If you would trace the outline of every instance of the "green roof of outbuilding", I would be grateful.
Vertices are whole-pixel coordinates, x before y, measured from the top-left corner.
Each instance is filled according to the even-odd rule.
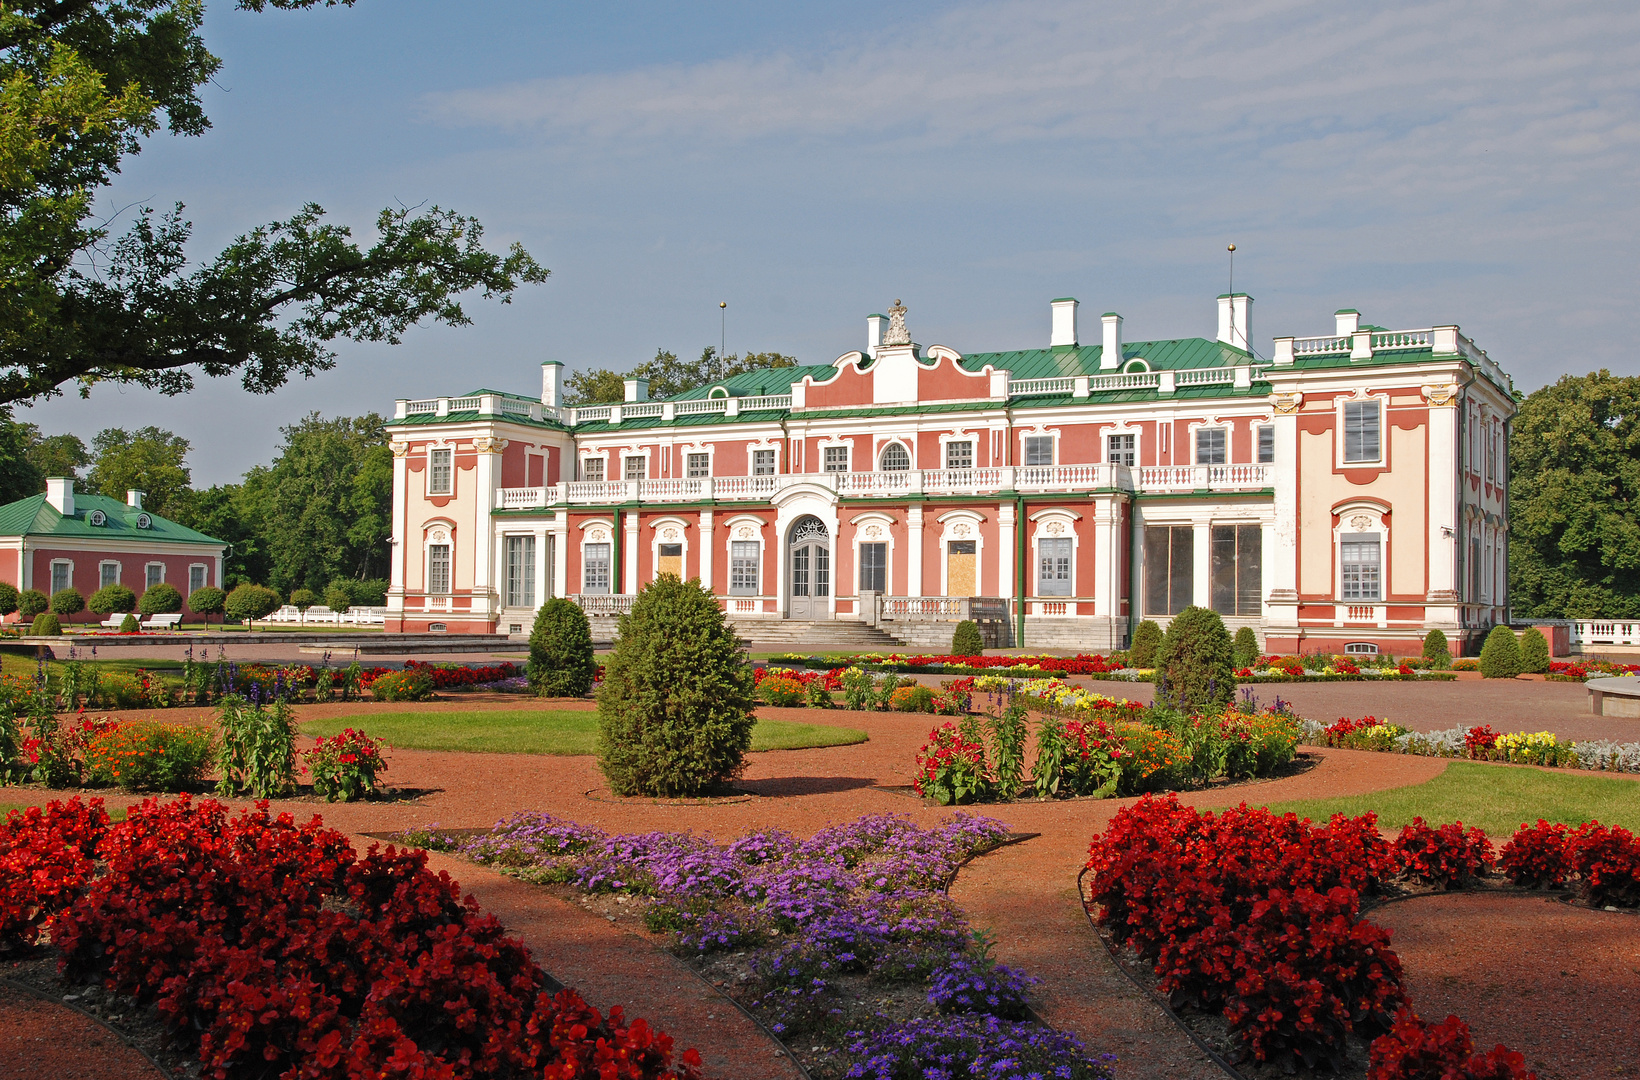
[[[113,541],[186,543],[224,545],[224,542],[147,511],[135,509],[118,499],[84,493],[74,494],[75,512],[73,516],[64,516],[46,501],[46,495],[42,493],[0,506],[0,536],[45,536]],[[106,517],[105,525],[97,526],[88,523],[88,515],[95,510],[102,510]],[[137,515],[147,513],[151,526],[140,530],[136,524]]]

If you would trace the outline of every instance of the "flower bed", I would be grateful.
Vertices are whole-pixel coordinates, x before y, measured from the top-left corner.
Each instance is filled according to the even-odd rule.
[[[1640,664],[1622,664],[1596,658],[1580,662],[1558,661],[1551,662],[1546,678],[1553,681],[1584,681],[1590,678],[1621,676],[1640,673]]]
[[[773,656],[770,663],[797,664],[834,671],[851,667],[871,671],[934,674],[974,674],[1013,675],[1019,677],[1046,674],[1076,675],[1098,679],[1141,681],[1149,677],[1149,672],[1132,669],[1111,661],[1102,655],[1082,654],[1070,658],[1055,656],[962,656],[947,654],[864,653],[823,657],[794,653]]]
[[[70,980],[95,981],[157,1011],[175,1039],[197,1046],[204,1075],[365,1076],[619,1078],[696,1078],[700,1062],[692,1048],[673,1061],[672,1039],[615,1009],[600,1015],[571,990],[547,993],[548,980],[521,943],[512,938],[446,875],[428,872],[425,853],[373,846],[362,858],[317,818],[299,827],[288,815],[270,816],[265,805],[231,818],[225,806],[182,798],[169,803],[148,800],[112,825],[98,804],[54,803],[43,813],[11,814],[0,832],[1,934],[25,944],[47,928]]]
[[[994,820],[959,817],[926,831],[899,816],[877,815],[826,828],[805,841],[771,828],[720,846],[690,834],[660,833],[618,836],[543,813],[524,813],[475,838],[451,843],[470,858],[528,881],[553,884],[583,895],[616,897],[629,912],[634,902],[651,931],[669,933],[674,950],[753,1013],[817,1074],[882,1080],[950,1075],[951,1055],[985,1064],[987,1077],[1055,1076],[1081,1080],[1109,1080],[1111,1060],[1086,1051],[1075,1038],[1026,1019],[1032,979],[994,961],[943,890],[963,860],[1006,839],[1006,827]],[[436,827],[428,828],[427,840],[439,843]]]
[[[1381,723],[1371,716],[1358,719],[1341,718],[1329,727],[1312,720],[1299,721],[1303,741],[1309,744],[1428,756],[1618,772],[1640,772],[1640,742],[1621,743],[1609,740],[1562,741],[1551,732],[1521,732],[1501,734],[1487,725],[1417,733],[1394,723]]]

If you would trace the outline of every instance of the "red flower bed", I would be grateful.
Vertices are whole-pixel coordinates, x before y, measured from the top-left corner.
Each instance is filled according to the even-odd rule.
[[[758,667],[754,669],[754,687],[759,686],[767,679],[772,677],[789,679],[798,683],[806,690],[815,680],[820,680],[824,689],[832,691],[842,690],[841,677],[845,669],[841,667],[831,669],[827,671],[799,671],[794,669]]]
[[[1323,730],[1322,734],[1327,746],[1342,746],[1346,737],[1355,732],[1371,728],[1379,725],[1379,721],[1374,716],[1366,716],[1359,719],[1342,718]]]
[[[1604,826],[1597,822],[1588,822],[1578,828],[1568,840],[1571,867],[1580,879],[1579,887],[1582,898],[1595,907],[1615,906],[1640,907],[1640,841],[1625,828]]]
[[[1522,826],[1501,849],[1500,862],[1503,873],[1516,885],[1529,888],[1562,886],[1572,872],[1568,828],[1564,825],[1539,819],[1535,826]]]
[[[1455,1016],[1450,1016],[1441,1024],[1428,1024],[1409,1009],[1404,1009],[1398,1016],[1391,1031],[1373,1042],[1367,1080],[1535,1080],[1536,1074],[1525,1070],[1523,1056],[1500,1045],[1486,1055],[1475,1055],[1469,1026]]]
[[[53,802],[46,808],[30,807],[23,811],[10,811],[0,829],[0,948],[33,943],[45,923],[77,896],[92,876],[95,846],[110,822],[100,798],[84,804],[77,796],[65,803]]]
[[[458,688],[495,682],[524,675],[525,667],[509,662],[485,666],[448,668],[411,660],[405,662],[404,669],[425,671],[432,677],[435,690]],[[373,675],[378,673],[383,669],[378,669]]]
[[[1465,748],[1470,758],[1484,760],[1488,758],[1491,750],[1495,747],[1499,734],[1492,729],[1490,725],[1478,725],[1470,728],[1465,737]]]
[[[1493,860],[1492,845],[1484,833],[1475,827],[1465,831],[1460,821],[1432,828],[1419,817],[1414,817],[1412,824],[1404,827],[1394,844],[1394,853],[1400,872],[1411,879],[1445,888],[1460,886],[1491,867]]]
[[[317,818],[299,827],[288,814],[270,817],[266,803],[232,818],[220,803],[182,798],[165,804],[150,799],[103,833],[95,854],[107,866],[50,925],[69,977],[96,980],[143,1003],[152,1002],[177,1037],[197,1042],[205,1074],[220,1079],[236,1071],[304,1078],[422,1077],[691,1078],[698,1076],[699,1056],[691,1049],[673,1066],[671,1038],[614,1011],[603,1017],[572,992],[545,994],[546,977],[527,952],[448,877],[425,869],[426,853],[373,846],[362,858]]]
[[[894,654],[887,661],[913,668],[940,665],[978,669],[1010,668],[1029,666],[1047,673],[1070,674],[1104,674],[1122,669],[1120,664],[1110,664],[1103,655],[1081,654],[1071,658],[1047,656],[960,656],[948,654],[925,654],[906,656]]]

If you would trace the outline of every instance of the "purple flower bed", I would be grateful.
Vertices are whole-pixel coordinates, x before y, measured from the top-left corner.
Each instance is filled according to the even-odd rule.
[[[775,828],[752,833],[723,846],[684,832],[616,836],[544,813],[520,813],[459,847],[469,858],[530,881],[563,885],[587,893],[641,897],[644,922],[654,932],[671,932],[675,949],[740,1001],[787,1044],[830,1043],[840,1051],[809,1062],[816,1075],[892,1080],[938,1080],[966,1076],[1110,1080],[1112,1060],[1089,1052],[1072,1036],[1028,1020],[1033,978],[992,961],[988,945],[944,892],[962,861],[1004,840],[1007,826],[992,819],[962,816],[927,830],[898,815],[874,815],[825,829],[804,841]]]

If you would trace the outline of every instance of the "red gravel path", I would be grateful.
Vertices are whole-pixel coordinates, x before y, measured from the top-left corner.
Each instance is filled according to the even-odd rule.
[[[163,1075],[142,1055],[99,1024],[74,1010],[0,983],[0,1078],[7,1080],[163,1080]]]

